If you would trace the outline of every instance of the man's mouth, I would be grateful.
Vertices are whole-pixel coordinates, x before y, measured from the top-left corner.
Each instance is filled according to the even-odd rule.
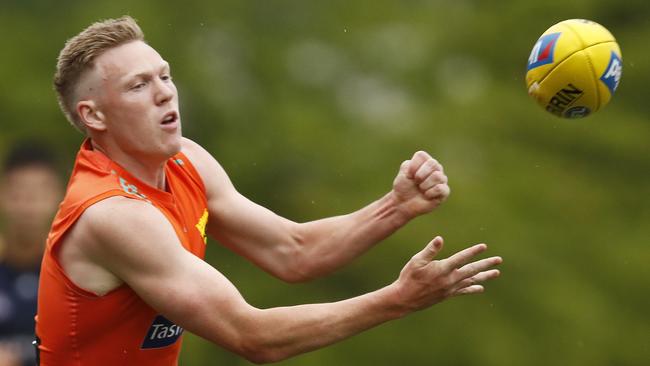
[[[161,124],[165,125],[172,124],[178,120],[178,113],[174,111],[172,111],[167,113],[166,113],[163,118]]]

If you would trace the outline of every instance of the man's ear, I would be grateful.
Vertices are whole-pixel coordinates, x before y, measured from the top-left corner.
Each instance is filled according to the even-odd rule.
[[[86,127],[93,130],[100,131],[104,131],[107,127],[105,123],[105,116],[99,109],[96,102],[92,100],[82,100],[77,103],[77,112],[81,120]]]

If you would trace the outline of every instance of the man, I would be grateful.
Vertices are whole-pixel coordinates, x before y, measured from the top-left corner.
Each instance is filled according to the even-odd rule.
[[[143,39],[143,34],[133,19],[126,17],[94,24],[67,42],[59,57],[55,82],[61,107],[71,122],[88,137],[80,149],[67,193],[51,229],[43,262],[36,333],[40,340],[40,354],[42,365],[176,365],[184,328],[256,363],[272,362],[323,347],[374,326],[424,308],[455,295],[479,293],[484,288],[479,284],[500,274],[493,266],[502,261],[498,256],[470,263],[470,259],[487,248],[484,244],[475,245],[444,260],[432,261],[444,243],[438,236],[408,262],[394,283],[368,294],[338,302],[263,309],[252,308],[223,274],[203,261],[207,233],[274,276],[289,282],[305,281],[329,273],[352,260],[414,218],[437,207],[450,193],[441,164],[422,151],[403,163],[389,193],[355,213],[301,224],[283,218],[239,195],[219,163],[199,145],[182,137],[177,91],[171,78],[169,65]]]
[[[0,366],[34,365],[34,353],[32,345],[34,330],[34,315],[36,314],[39,270],[44,246],[50,223],[63,193],[53,155],[45,146],[35,141],[22,141],[11,148],[5,158],[0,185],[0,217],[2,221],[2,232],[0,236]]]

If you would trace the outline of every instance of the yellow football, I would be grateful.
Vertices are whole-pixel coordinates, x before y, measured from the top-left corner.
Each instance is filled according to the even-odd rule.
[[[528,93],[547,111],[557,116],[567,118],[580,118],[594,113],[609,103],[619,84],[622,74],[622,57],[620,48],[612,34],[604,27],[592,21],[580,19],[572,19],[557,23],[544,32],[535,44],[528,59],[526,78]]]

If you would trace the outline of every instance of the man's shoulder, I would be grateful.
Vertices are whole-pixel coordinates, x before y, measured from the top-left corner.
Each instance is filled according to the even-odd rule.
[[[185,150],[194,151],[198,149],[203,149],[201,145],[193,140],[189,138],[183,136],[181,139],[181,148],[183,152],[187,151]]]
[[[186,156],[195,164],[200,163],[207,158],[210,154],[200,145],[189,138],[183,137],[181,144],[181,152]]]
[[[197,143],[187,138],[183,138],[182,147],[182,153],[190,160],[205,184],[208,195],[215,187],[222,188],[230,184],[229,179],[221,166],[210,152]]]
[[[131,231],[141,231],[144,229],[151,230],[158,224],[165,221],[164,217],[157,208],[147,201],[121,196],[112,196],[92,204],[86,209],[79,218],[77,225],[82,227],[87,230],[94,236],[98,238],[109,237]]]
[[[116,257],[120,257],[129,253],[134,256],[143,255],[142,249],[148,246],[142,243],[157,242],[162,238],[174,233],[170,223],[158,209],[146,201],[120,196],[113,196],[95,203],[86,209],[77,221],[65,241],[61,255],[68,255],[68,264],[80,258],[107,269],[106,263]],[[65,269],[66,260],[62,258]]]
[[[79,287],[96,294],[105,294],[121,285],[125,279],[114,269],[121,268],[120,260],[130,258],[129,263],[136,263],[138,259],[144,260],[146,256],[151,254],[151,243],[157,243],[161,237],[169,236],[170,228],[163,215],[151,204],[145,201],[121,196],[112,196],[97,202],[88,207],[81,215],[65,238],[58,256],[66,275]]]
[[[110,222],[110,220],[121,221],[131,221],[139,219],[137,218],[145,219],[158,211],[152,204],[144,200],[131,198],[126,196],[117,195],[108,197],[93,204],[86,209],[83,214],[87,219],[100,223]]]
[[[217,160],[205,149],[191,140],[184,138],[182,147],[182,151],[192,163],[202,180],[204,184],[207,199],[209,203],[217,204],[223,197],[230,198],[240,196],[232,183],[227,173]],[[216,209],[214,205],[209,208],[212,211]]]

